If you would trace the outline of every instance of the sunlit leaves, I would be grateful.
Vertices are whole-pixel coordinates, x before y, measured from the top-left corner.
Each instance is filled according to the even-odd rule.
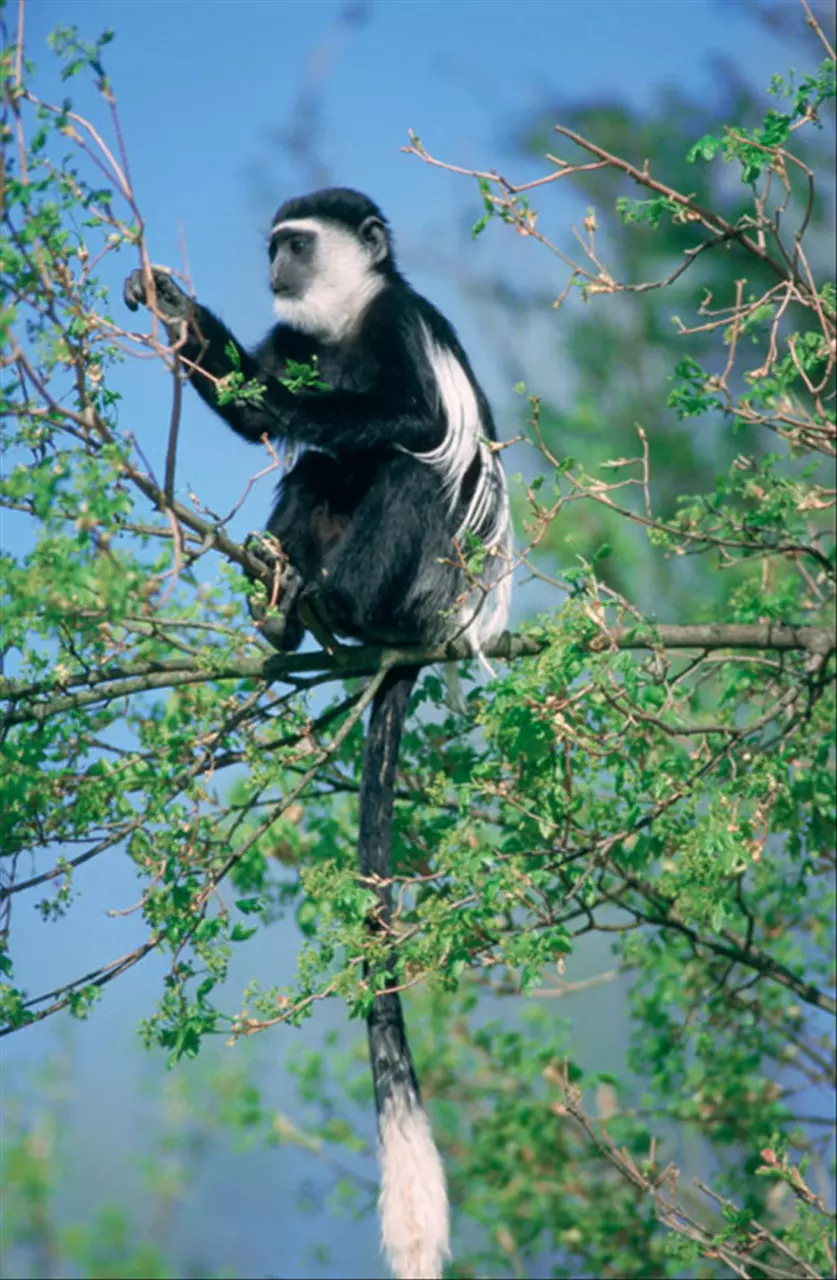
[[[17,346],[0,388],[4,440],[10,451],[0,501],[25,532],[0,558],[4,598],[3,885],[36,905],[44,924],[84,911],[86,879],[118,857],[136,878],[136,894],[113,910],[140,923],[145,943],[117,963],[128,968],[153,948],[167,958],[162,994],[142,1033],[173,1062],[197,1055],[207,1035],[235,1039],[281,1024],[300,1026],[328,999],[363,1017],[387,962],[405,993],[423,1086],[449,1152],[456,1201],[475,1227],[476,1274],[520,1273],[554,1255],[556,1274],[677,1275],[711,1267],[720,1247],[744,1247],[749,1214],[757,1212],[818,1267],[824,1255],[809,1216],[776,1213],[769,1184],[794,1178],[789,1166],[753,1166],[805,1128],[793,1088],[825,1085],[818,1023],[833,977],[834,657],[821,651],[664,647],[657,620],[793,626],[833,621],[833,483],[815,454],[829,440],[834,285],[814,266],[796,271],[793,243],[766,285],[757,199],[781,171],[782,153],[833,91],[825,73],[777,87],[791,102],[726,129],[714,122],[689,152],[667,121],[651,137],[677,154],[669,194],[700,183],[707,219],[690,196],[619,197],[606,233],[622,246],[623,308],[571,326],[565,363],[576,383],[555,410],[527,395],[525,437],[538,463],[515,479],[530,568],[560,586],[542,617],[525,625],[541,650],[466,685],[466,713],[447,705],[438,672],[424,672],[400,757],[394,837],[392,934],[368,929],[376,887],[359,879],[355,853],[362,724],[355,716],[358,680],[325,694],[274,676],[246,610],[240,548],[223,542],[227,525],[193,494],[181,509],[149,477],[133,406],[121,405],[110,382],[117,351],[92,257],[138,238],[137,215],[81,161],[70,105],[31,111],[27,168],[13,158],[6,188],[9,231],[0,244],[4,331]],[[615,1140],[651,1176],[651,1137],[672,1132],[703,1138],[740,1207],[722,1207],[703,1246],[664,1236],[653,1208],[567,1122],[564,1083],[584,1085]],[[572,1037],[554,1010],[578,979],[580,938],[606,929],[619,1001],[632,1012],[631,1051],[586,1073],[572,1058]],[[0,1014],[11,1031],[60,1007],[86,1018],[116,972],[60,975],[61,1000],[22,989],[12,963],[14,931],[0,939]],[[360,1143],[336,1107],[344,1092],[369,1104],[369,1081],[337,1055],[304,1052],[296,1065],[304,1098],[324,1111],[315,1140],[356,1150]],[[295,974],[282,984],[229,981],[232,956],[247,962],[249,940],[284,915],[302,935]],[[537,217],[526,196],[480,177],[478,235],[493,218],[532,235]],[[89,67],[109,104],[99,44],[58,33],[68,78]],[[748,187],[728,206],[692,162],[735,161]],[[234,343],[220,400],[263,396]],[[283,383],[293,395],[327,391],[315,363],[289,365]],[[678,279],[680,320],[655,268],[701,259]],[[265,1122],[259,1098],[242,1092],[234,1106],[248,1127]],[[519,997],[509,1018],[490,1020],[482,995]],[[466,537],[457,549],[473,571],[484,565],[486,548]],[[590,236],[609,217],[601,201],[583,225]]]

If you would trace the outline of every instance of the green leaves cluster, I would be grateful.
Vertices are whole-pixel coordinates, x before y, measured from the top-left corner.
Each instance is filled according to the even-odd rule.
[[[727,162],[736,161],[741,165],[741,181],[749,185],[755,182],[767,171],[775,167],[778,161],[777,150],[789,143],[793,127],[803,121],[820,124],[819,111],[837,96],[834,61],[830,58],[822,62],[814,74],[803,78],[798,87],[794,87],[792,74],[786,79],[777,75],[772,79],[771,92],[775,97],[791,99],[789,111],[785,112],[771,108],[767,110],[760,125],[750,130],[740,128],[730,129],[723,135],[706,134],[687,152],[687,160],[692,163],[699,159],[710,161],[719,155]]]
[[[579,1275],[776,1274],[781,1264],[827,1273],[829,1211],[810,1190],[802,1155],[824,1176],[821,1096],[833,1082],[833,1042],[823,1040],[822,1016],[833,1012],[834,654],[815,650],[666,649],[654,622],[825,625],[834,620],[834,289],[813,253],[801,264],[801,233],[787,246],[765,187],[726,199],[712,167],[689,169],[695,158],[737,160],[747,183],[794,168],[787,151],[826,110],[834,88],[824,69],[783,91],[791,105],[684,149],[679,130],[655,138],[674,166],[666,192],[699,189],[693,198],[626,199],[618,174],[605,173],[618,266],[586,296],[621,292],[625,310],[579,321],[567,341],[575,382],[571,403],[528,402],[529,472],[514,483],[519,533],[528,568],[558,591],[524,628],[540,651],[467,685],[466,712],[447,706],[439,674],[425,671],[402,748],[395,824],[393,937],[368,934],[374,888],[357,877],[355,847],[364,686],[354,675],[338,683],[328,659],[275,660],[247,616],[241,567],[254,568],[220,517],[157,482],[138,442],[144,427],[115,391],[114,368],[133,340],[113,320],[93,262],[141,239],[132,194],[110,170],[106,188],[70,104],[40,104],[19,84],[13,51],[3,61],[7,134],[24,140],[10,159],[0,256],[10,359],[0,384],[3,442],[8,454],[0,501],[20,532],[2,553],[2,906],[33,901],[45,924],[84,907],[84,883],[116,856],[133,864],[145,942],[93,974],[56,973],[51,990],[32,993],[16,975],[13,929],[0,933],[0,1010],[7,1033],[64,1009],[85,1018],[119,976],[155,949],[169,961],[158,1007],[142,1026],[145,1040],[176,1060],[197,1055],[207,1036],[241,1037],[309,1019],[322,1001],[337,997],[359,1018],[375,996],[368,979],[391,955],[409,1010],[422,1084],[450,1163],[451,1185],[474,1273]],[[583,1067],[571,1028],[554,1010],[577,989],[581,941],[591,934],[609,948],[603,974],[632,1022],[628,1051]],[[301,1052],[295,1065],[311,1122],[301,1139],[318,1150],[362,1145],[340,1106],[370,1097],[363,1061]],[[230,991],[229,960],[263,927],[293,918],[302,937],[295,980],[281,989],[261,975]],[[658,1138],[712,1174],[713,1195],[691,1218],[655,1152]],[[63,31],[55,38],[68,77],[92,68],[107,119],[114,106],[101,49]],[[482,180],[480,232],[493,216],[530,234],[537,216],[526,198]],[[248,1087],[228,1107],[253,1130],[269,1127],[261,1100]],[[326,391],[316,365],[290,365],[284,382],[293,393]],[[260,396],[233,348],[225,397]],[[673,258],[686,263],[672,298],[661,286]],[[805,184],[797,230],[818,221]],[[489,552],[467,540],[460,552],[475,570]],[[175,472],[174,430],[165,466]]]

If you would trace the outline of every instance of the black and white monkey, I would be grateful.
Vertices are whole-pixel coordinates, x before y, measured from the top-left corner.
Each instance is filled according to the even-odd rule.
[[[428,645],[465,634],[478,654],[506,625],[510,591],[510,521],[506,486],[491,411],[451,324],[407,283],[396,266],[389,225],[374,202],[350,189],[327,189],[285,202],[275,215],[269,238],[270,281],[278,323],[250,355],[214,315],[183,292],[164,269],[152,268],[157,310],[180,343],[180,356],[198,393],[241,437],[256,443],[266,435],[304,448],[284,480],[267,527],[296,573],[294,601],[306,601],[335,631],[368,643]],[[368,1019],[368,1038],[378,1117],[382,1243],[391,1267],[399,1279],[439,1277],[450,1248],[445,1174],[421,1100],[392,975],[367,975],[380,990]],[[360,797],[359,858],[361,875],[384,882],[374,928],[391,929],[391,826],[396,757],[417,667],[391,670],[374,698],[366,741]],[[219,401],[218,382],[232,371],[229,343],[236,347],[241,374],[265,387],[261,398]],[[291,392],[283,383],[288,361],[311,364],[313,356],[325,388]],[[478,581],[461,567],[469,532],[488,549]],[[124,300],[132,310],[149,302],[148,279],[137,269],[126,280]],[[291,606],[283,647],[296,648],[302,637],[302,624]]]

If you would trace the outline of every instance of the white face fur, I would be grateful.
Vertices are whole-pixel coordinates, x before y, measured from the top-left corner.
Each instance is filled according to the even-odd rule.
[[[297,230],[315,234],[315,245],[312,278],[302,298],[274,296],[274,313],[279,321],[323,341],[337,342],[349,336],[373,299],[384,288],[385,281],[375,268],[369,253],[356,236],[336,223],[314,219],[292,219],[275,224],[273,234],[280,228],[284,231]]]

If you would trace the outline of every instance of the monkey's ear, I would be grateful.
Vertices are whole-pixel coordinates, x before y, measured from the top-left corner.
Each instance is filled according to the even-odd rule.
[[[389,243],[386,229],[383,223],[376,217],[370,216],[363,221],[359,229],[359,237],[369,252],[372,261],[376,266],[385,261],[389,254]]]

